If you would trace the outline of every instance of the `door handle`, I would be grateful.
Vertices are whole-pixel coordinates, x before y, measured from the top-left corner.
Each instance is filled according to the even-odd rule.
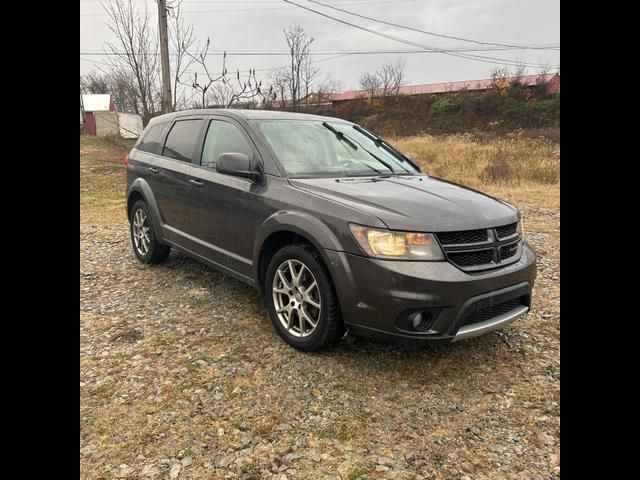
[[[153,174],[157,174],[159,171],[159,170],[153,167],[148,167],[148,170],[152,172]]]
[[[194,179],[190,179],[189,182],[193,185],[198,187],[202,187],[204,184],[204,183]]]

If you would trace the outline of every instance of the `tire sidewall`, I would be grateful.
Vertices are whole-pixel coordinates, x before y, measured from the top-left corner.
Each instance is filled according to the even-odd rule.
[[[273,324],[280,335],[291,345],[301,350],[312,350],[321,346],[329,325],[328,318],[330,297],[329,293],[333,287],[326,271],[310,251],[300,246],[287,246],[276,253],[272,258],[267,269],[265,280],[265,297],[269,314]],[[321,314],[316,328],[313,333],[306,337],[298,337],[291,335],[279,320],[274,303],[272,289],[274,275],[281,264],[287,260],[297,260],[303,263],[312,273],[319,287],[321,303]]]

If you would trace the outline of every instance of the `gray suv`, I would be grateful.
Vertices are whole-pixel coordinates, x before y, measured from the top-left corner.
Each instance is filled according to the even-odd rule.
[[[525,241],[520,212],[507,202],[424,174],[416,164],[374,133],[341,119],[286,112],[205,109],[179,112],[153,118],[127,157],[126,206],[134,253],[143,264],[164,262],[172,248],[259,289],[265,296],[267,309],[277,331],[287,343],[303,351],[319,349],[340,340],[346,334],[406,342],[449,342],[475,336],[504,326],[529,311],[536,268],[534,252]]]

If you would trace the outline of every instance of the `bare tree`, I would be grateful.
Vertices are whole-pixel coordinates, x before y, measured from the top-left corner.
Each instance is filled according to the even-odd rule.
[[[550,73],[550,68],[548,65],[544,65],[539,68],[537,73],[535,90],[536,94],[539,98],[545,98],[549,93],[549,82],[546,76]]]
[[[310,50],[310,46],[314,39],[306,35],[303,28],[299,25],[288,26],[284,31],[285,37],[289,49],[290,59],[289,92],[294,106],[298,106],[300,101],[301,87],[302,83],[304,66],[309,56]]]
[[[135,92],[130,87],[136,83],[132,75],[130,73],[128,78],[111,73],[107,76],[109,83],[109,89],[117,109],[122,112],[132,113],[136,112]]]
[[[80,87],[82,93],[99,94],[110,94],[118,111],[127,112],[131,113],[136,111],[135,92],[132,92],[131,87],[136,81],[132,78],[125,78],[111,71],[107,71],[95,72],[95,71],[80,77]]]
[[[156,32],[152,27],[150,21],[150,15],[146,7],[141,11],[133,5],[132,0],[101,0],[101,4],[105,10],[108,17],[107,26],[114,34],[117,39],[113,42],[105,42],[105,52],[109,54],[106,58],[112,73],[123,81],[130,82],[127,89],[131,92],[134,111],[141,115],[145,126],[159,109],[159,81],[158,48]]]
[[[224,108],[231,103],[234,94],[233,90],[229,84],[225,83],[219,82],[212,85],[208,98],[208,106]]]
[[[269,76],[271,83],[272,89],[275,95],[275,98],[277,98],[281,101],[283,106],[285,101],[287,97],[287,91],[289,87],[290,81],[290,71],[286,68],[279,68],[270,72]]]
[[[319,84],[317,88],[317,97],[316,102],[318,105],[324,102],[330,101],[332,95],[340,91],[341,86],[339,81],[332,78],[331,74],[328,74]]]
[[[208,37],[205,46],[194,54],[185,50],[185,54],[191,59],[190,63],[200,66],[204,71],[204,79],[202,75],[198,80],[198,72],[194,73],[191,83],[180,82],[184,85],[188,85],[198,92],[199,99],[194,102],[195,108],[207,108],[209,100],[213,100],[217,105],[219,100],[225,100],[224,108],[229,108],[232,104],[243,101],[253,101],[257,98],[265,102],[267,97],[272,97],[273,93],[272,87],[265,93],[262,89],[262,82],[256,78],[255,69],[249,69],[247,76],[241,75],[239,68],[234,77],[230,79],[226,66],[227,53],[223,53],[221,73],[211,73],[207,65],[207,57],[210,45],[210,40]],[[216,87],[219,83],[223,86]],[[214,86],[215,90],[210,91]]]
[[[101,74],[95,71],[89,73],[85,75],[80,75],[80,87],[81,93],[88,94],[105,94],[110,93],[109,82],[106,74]]]
[[[514,67],[510,74],[508,83],[510,87],[520,87],[524,86],[523,78],[525,74],[526,69],[525,65],[521,63],[517,63]]]
[[[191,87],[199,93],[200,98],[200,102],[196,101],[197,108],[206,108],[207,104],[207,93],[213,84],[218,82],[226,83],[226,76],[227,72],[226,65],[226,52],[223,53],[222,66],[221,72],[217,74],[212,74],[207,66],[207,57],[210,44],[210,40],[208,37],[205,46],[201,49],[198,47],[196,55],[181,47],[185,55],[190,59],[189,64],[191,65],[195,64],[201,67],[204,71],[205,78],[198,80],[198,72],[195,73],[189,83],[181,81],[182,84]]]
[[[185,88],[180,82],[180,77],[184,75],[193,62],[191,58],[187,57],[186,52],[196,43],[196,38],[193,33],[193,25],[186,25],[183,18],[181,9],[182,1],[167,3],[169,22],[169,32],[170,44],[175,53],[172,58],[173,86],[173,101],[172,110],[179,109],[185,107],[187,102]]]
[[[373,73],[366,72],[361,76],[360,81],[361,89],[366,91],[369,97],[378,96],[386,97],[390,95],[398,95],[401,86],[405,84],[406,80],[405,73],[405,68],[406,64],[403,59],[399,59],[394,62],[389,62],[385,64],[377,71]]]
[[[310,91],[311,86],[313,82],[320,72],[319,68],[314,66],[311,61],[311,58],[308,54],[304,60],[301,74],[302,84],[304,87],[304,93],[305,103],[308,103],[308,98]]]
[[[365,91],[370,98],[378,94],[380,89],[382,85],[381,80],[377,74],[373,73],[365,72],[360,79],[360,85],[361,89]]]
[[[387,63],[376,73],[380,80],[382,91],[382,96],[385,97],[389,95],[398,95],[400,87],[406,82],[405,73],[405,69],[406,63],[403,59],[399,59],[395,62],[391,62]]]
[[[231,107],[234,103],[243,102],[250,106],[254,107],[259,103],[263,103],[269,100],[273,100],[274,96],[273,87],[270,87],[268,91],[262,91],[262,82],[256,78],[255,69],[249,71],[249,73],[243,80],[238,69],[236,76],[235,82],[228,82],[227,85],[231,86],[233,93],[226,107],[227,108]]]

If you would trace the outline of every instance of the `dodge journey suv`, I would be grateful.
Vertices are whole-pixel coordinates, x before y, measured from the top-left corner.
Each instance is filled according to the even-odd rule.
[[[456,341],[498,329],[528,312],[536,273],[535,254],[526,242],[521,216],[517,209],[503,201],[427,175],[406,156],[371,131],[341,119],[285,112],[205,109],[179,112],[153,118],[127,157],[126,206],[134,252],[139,261],[152,264],[164,261],[172,248],[257,288],[264,294],[269,315],[276,330],[289,345],[304,351],[319,349],[341,339],[345,334],[414,343]]]

